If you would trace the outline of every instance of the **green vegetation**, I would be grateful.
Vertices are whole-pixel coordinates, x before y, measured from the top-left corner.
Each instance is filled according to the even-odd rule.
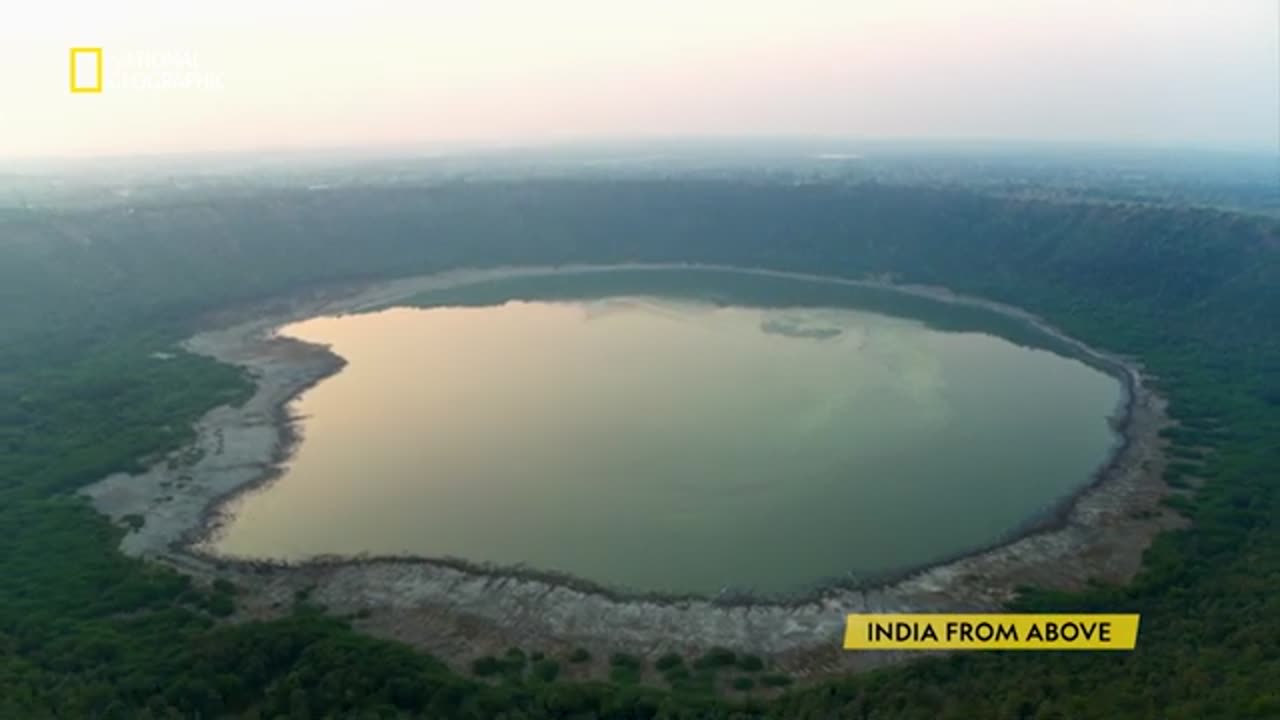
[[[1185,478],[1185,473],[1174,471],[1165,471],[1163,478],[1168,486],[1175,489],[1186,489],[1190,487],[1190,483]]]
[[[623,667],[636,669],[640,669],[643,664],[642,659],[632,655],[624,653],[615,653],[610,656],[610,665],[614,667]]]
[[[731,650],[724,648],[712,648],[693,662],[693,668],[701,670],[712,670],[732,666],[736,664],[737,660],[736,654]]]
[[[715,694],[717,688],[715,671],[700,671],[692,672],[682,667],[673,669],[664,674],[664,678],[673,691],[682,696],[711,696]]]
[[[488,677],[499,674],[505,671],[507,667],[506,663],[499,659],[492,656],[483,656],[473,661],[472,666],[472,672],[479,677]]]
[[[643,662],[640,658],[624,653],[614,653],[610,658],[610,670],[609,677],[611,681],[621,684],[634,684],[640,681],[643,669]]]
[[[476,677],[487,678],[499,677],[510,682],[519,682],[526,677],[526,670],[530,670],[529,675],[535,679],[547,680],[552,679],[559,673],[559,667],[557,663],[540,658],[532,663],[520,648],[509,648],[501,658],[490,656],[483,656],[474,660],[471,665],[471,671]]]
[[[641,669],[621,666],[614,666],[610,668],[608,676],[609,681],[621,685],[634,685],[639,683],[641,679]]]
[[[310,192],[288,190],[43,214],[21,209],[0,210],[0,593],[0,717],[423,717],[441,718],[551,717],[1239,718],[1280,716],[1280,442],[1280,228],[1270,221],[1210,210],[993,198],[956,190],[856,186],[736,184],[706,181],[604,182],[549,181],[517,184],[466,183]],[[274,622],[219,623],[235,596],[117,553],[123,530],[96,514],[73,491],[111,472],[133,470],[191,438],[190,424],[211,407],[244,398],[249,384],[237,370],[175,349],[175,344],[210,313],[333,283],[478,265],[625,261],[713,261],[846,276],[886,273],[1026,307],[1094,345],[1139,357],[1156,378],[1180,426],[1166,433],[1178,457],[1170,471],[1206,480],[1203,487],[1167,502],[1192,520],[1190,527],[1161,536],[1147,553],[1144,572],[1127,588],[1099,586],[1078,594],[1030,592],[1016,604],[1023,610],[1142,612],[1139,651],[1125,654],[997,653],[931,659],[905,667],[788,690],[766,704],[714,699],[706,672],[672,682],[672,691],[594,683],[482,681],[452,673],[439,662],[404,646],[363,636],[300,599],[292,616]],[[611,664],[622,684],[635,682],[640,666]],[[503,677],[509,660],[493,658],[484,667]],[[786,677],[764,673],[760,686],[783,687]]]
[[[535,679],[544,682],[552,682],[559,676],[560,670],[560,664],[554,660],[543,658],[534,662],[531,667],[530,674]]]
[[[792,684],[792,680],[788,675],[777,673],[769,673],[761,676],[759,680],[760,684],[765,687],[776,688],[786,687]]]
[[[665,681],[671,686],[675,687],[687,682],[692,676],[688,668],[682,664],[665,668],[660,671]]]
[[[668,653],[659,657],[655,663],[655,668],[660,671],[666,671],[683,665],[683,658],[679,654],[673,653]]]

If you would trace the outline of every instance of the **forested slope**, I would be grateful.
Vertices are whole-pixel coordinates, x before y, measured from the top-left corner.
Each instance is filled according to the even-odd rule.
[[[659,712],[701,717],[732,713],[793,717],[1280,717],[1280,426],[1280,230],[1268,221],[1209,210],[1019,201],[957,191],[865,186],[775,186],[696,181],[539,181],[208,196],[182,203],[65,212],[8,210],[0,214],[0,626],[0,717],[139,717],[143,707],[152,716],[425,714],[432,717],[649,717]],[[1143,612],[1140,648],[1133,654],[993,654],[945,659],[791,692],[778,700],[734,708],[709,698],[630,688],[531,681],[479,684],[398,646],[355,636],[340,623],[306,611],[285,622],[224,628],[215,623],[233,604],[231,589],[197,590],[181,577],[124,558],[113,550],[118,532],[70,494],[75,488],[181,442],[202,411],[246,392],[236,371],[186,354],[165,362],[155,359],[209,312],[336,283],[471,266],[632,261],[710,262],[849,276],[884,273],[1024,306],[1094,345],[1138,356],[1155,375],[1182,426],[1169,433],[1184,461],[1169,479],[1177,486],[1208,480],[1201,491],[1172,501],[1194,521],[1190,529],[1163,536],[1148,554],[1148,568],[1133,585],[1066,597],[1027,596],[1026,607]]]

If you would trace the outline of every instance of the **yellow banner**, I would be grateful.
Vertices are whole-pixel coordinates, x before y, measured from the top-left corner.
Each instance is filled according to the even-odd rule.
[[[1133,650],[1136,644],[1140,616],[1135,614],[852,614],[848,616],[844,644],[845,650]]]

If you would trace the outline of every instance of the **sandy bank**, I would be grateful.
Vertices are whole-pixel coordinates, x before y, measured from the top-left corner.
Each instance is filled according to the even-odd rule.
[[[1127,403],[1114,422],[1124,439],[1092,483],[1028,533],[992,548],[925,568],[873,588],[829,588],[802,601],[728,604],[696,599],[672,601],[628,598],[533,574],[468,568],[463,564],[411,558],[326,560],[288,568],[208,556],[201,541],[217,529],[220,506],[236,493],[275,477],[295,440],[287,402],[342,366],[342,360],[321,347],[274,335],[280,325],[318,315],[357,312],[388,305],[424,291],[502,277],[622,269],[737,269],[713,266],[627,265],[471,270],[386,282],[339,296],[296,302],[286,310],[191,337],[186,349],[246,368],[256,380],[256,392],[242,408],[218,407],[198,421],[196,441],[138,475],[112,475],[83,490],[100,511],[118,520],[138,514],[145,522],[123,538],[121,551],[162,561],[195,575],[224,575],[248,588],[247,613],[267,616],[287,608],[298,589],[313,588],[311,598],[337,612],[370,611],[358,624],[375,633],[411,642],[457,663],[513,645],[550,651],[584,645],[602,656],[613,650],[652,655],[671,650],[695,652],[718,644],[768,655],[801,676],[847,671],[897,659],[892,654],[845,654],[838,649],[846,613],[996,609],[1011,598],[1016,587],[1032,584],[1069,590],[1093,579],[1119,583],[1133,576],[1153,535],[1178,521],[1158,504],[1166,489],[1160,477],[1164,462],[1158,431],[1167,423],[1163,400],[1150,390],[1135,362],[1086,347],[1020,309],[920,286],[892,286],[897,290],[949,302],[976,305],[1023,320],[1072,345],[1082,356],[1124,379]],[[882,287],[881,282],[840,280],[781,272],[746,270],[775,276]]]

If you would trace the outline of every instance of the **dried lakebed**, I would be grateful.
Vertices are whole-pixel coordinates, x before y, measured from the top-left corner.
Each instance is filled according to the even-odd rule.
[[[223,519],[221,510],[228,499],[279,474],[296,441],[286,406],[292,398],[342,367],[343,361],[325,348],[274,335],[275,328],[305,318],[385,308],[431,292],[494,280],[562,274],[647,270],[728,271],[733,269],[656,265],[608,267],[516,268],[456,272],[384,283],[347,295],[295,302],[291,307],[195,336],[185,343],[189,350],[248,368],[257,382],[256,394],[241,408],[216,407],[198,423],[196,442],[136,476],[114,475],[84,490],[101,511],[119,520],[135,514],[144,520],[122,540],[123,552],[157,559],[202,577],[225,576],[249,590],[244,602],[248,616],[268,616],[286,610],[298,590],[310,589],[312,599],[337,613],[362,613],[356,624],[374,633],[410,642],[458,663],[514,645],[553,652],[584,645],[602,657],[615,650],[653,656],[670,650],[693,653],[718,645],[768,655],[783,669],[808,676],[856,669],[896,659],[892,654],[842,653],[839,648],[845,613],[864,611],[980,610],[998,608],[1023,584],[1072,589],[1092,578],[1122,582],[1134,573],[1153,534],[1175,522],[1157,503],[1166,490],[1159,476],[1164,463],[1157,431],[1166,423],[1163,400],[1148,389],[1136,364],[1087,348],[1018,309],[953,295],[942,289],[894,286],[894,292],[994,311],[1033,329],[1124,381],[1127,402],[1113,421],[1123,440],[1089,486],[988,549],[853,587],[834,584],[785,601],[642,597],[615,593],[586,581],[520,569],[480,567],[461,561],[408,558],[326,558],[289,567],[212,556],[205,541]],[[883,289],[882,282],[827,279],[763,271],[744,271],[766,276]]]

